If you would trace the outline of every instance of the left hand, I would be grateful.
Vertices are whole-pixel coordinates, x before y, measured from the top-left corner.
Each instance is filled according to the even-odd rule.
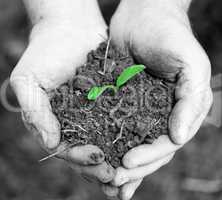
[[[96,0],[65,0],[67,1],[55,0],[51,1],[45,0],[23,0],[30,15],[33,26],[28,47],[13,71],[10,78],[11,84],[15,92],[21,107],[25,124],[30,131],[39,141],[42,147],[49,153],[62,152],[57,156],[64,159],[70,166],[74,170],[81,175],[93,177],[100,182],[108,182],[113,179],[115,172],[113,168],[104,161],[104,154],[101,149],[94,145],[87,145],[77,146],[67,149],[67,144],[61,141],[61,129],[59,121],[52,111],[49,94],[56,88],[63,83],[67,82],[75,73],[76,67],[80,66],[86,62],[87,53],[92,49],[95,49],[103,40],[99,34],[106,36],[106,26],[101,14]]]
[[[175,90],[176,103],[169,120],[169,137],[165,135],[160,137],[151,145],[141,145],[129,151],[124,157],[122,162],[123,166],[117,169],[117,173],[111,185],[104,185],[103,190],[108,195],[114,196],[118,194],[122,200],[129,200],[132,196],[144,177],[152,173],[167,163],[172,159],[175,152],[179,149],[195,135],[208,112],[212,102],[212,92],[210,86],[211,69],[209,59],[204,51],[193,35],[187,15],[187,5],[179,4],[178,1],[142,0],[138,2],[133,0],[122,0],[115,14],[112,19],[110,30],[112,40],[120,49],[129,48],[136,59],[147,67],[150,72],[161,78],[176,81],[176,92]]]

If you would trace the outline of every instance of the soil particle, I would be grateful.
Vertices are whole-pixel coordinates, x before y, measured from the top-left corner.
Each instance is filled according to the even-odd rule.
[[[72,80],[65,83],[55,90],[51,99],[52,110],[57,117],[61,125],[62,141],[71,144],[76,144],[80,145],[91,144],[96,145],[103,150],[105,156],[105,160],[115,168],[119,167],[124,154],[133,148],[141,144],[152,144],[155,139],[164,134],[168,134],[168,119],[173,106],[175,102],[174,94],[175,84],[166,81],[152,76],[145,71],[142,72],[130,80],[115,94],[111,91],[107,91],[95,101],[89,101],[86,96],[92,86],[101,86],[107,84],[115,84],[116,79],[124,69],[136,63],[128,52],[120,52],[110,43],[106,61],[105,60],[107,43],[103,41],[97,49],[90,52],[87,57],[87,62],[82,66],[77,69],[76,75],[74,75]],[[100,159],[100,155],[91,155],[91,159],[96,162]],[[103,75],[105,61],[106,67],[106,71]]]

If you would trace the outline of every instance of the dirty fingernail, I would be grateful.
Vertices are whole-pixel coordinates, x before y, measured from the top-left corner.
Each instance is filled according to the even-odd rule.
[[[104,161],[104,154],[101,152],[97,153],[94,153],[90,154],[90,159],[92,162],[92,164],[96,164],[100,163]]]

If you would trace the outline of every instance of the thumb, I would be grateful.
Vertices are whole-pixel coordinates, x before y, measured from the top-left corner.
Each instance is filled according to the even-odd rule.
[[[176,96],[178,100],[170,116],[169,121],[169,130],[171,139],[177,144],[182,145],[191,139],[196,133],[200,127],[209,110],[212,103],[212,98],[213,100],[211,88],[208,86],[199,90],[197,89],[191,90],[185,94],[182,95],[184,88],[188,87],[187,84],[189,83],[183,83],[181,87],[179,86],[177,87],[176,92]]]
[[[43,143],[46,148],[51,149],[56,148],[60,141],[60,127],[59,123],[56,118],[51,111],[51,107],[48,96],[44,90],[39,85],[35,79],[31,74],[18,74],[15,72],[13,72],[10,79],[11,84],[17,97],[23,113],[23,119],[27,124],[33,126],[36,131],[32,134],[38,134],[41,136]],[[21,61],[18,65],[22,65]]]

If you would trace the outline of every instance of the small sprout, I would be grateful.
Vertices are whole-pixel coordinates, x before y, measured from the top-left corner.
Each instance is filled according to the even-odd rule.
[[[88,97],[87,95],[88,100],[96,100],[102,93],[108,89],[110,89],[114,90],[115,93],[117,90],[117,88],[115,86],[111,85],[104,85],[106,86],[98,87],[96,86],[92,88],[91,89],[88,94]]]
[[[136,75],[141,72],[145,69],[145,66],[143,65],[134,65],[127,68],[121,73],[117,79],[116,84],[116,86],[112,85],[107,85],[100,87],[96,86],[90,89],[90,90],[87,97],[89,101],[90,100],[96,100],[105,90],[110,89],[111,89],[116,93],[120,87],[126,83],[127,81],[131,79]]]
[[[121,73],[116,82],[116,85],[118,88],[124,84],[129,80],[135,76],[137,74],[141,72],[145,69],[145,66],[143,65],[134,65],[132,66],[127,68]]]

